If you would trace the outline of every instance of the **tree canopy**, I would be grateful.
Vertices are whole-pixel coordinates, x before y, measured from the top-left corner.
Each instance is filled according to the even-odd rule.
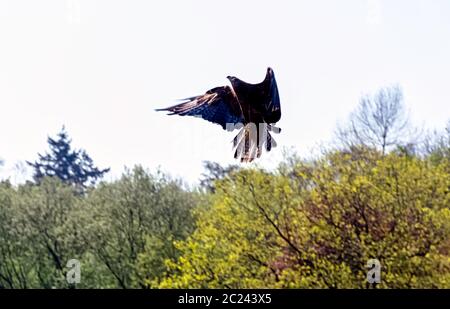
[[[0,185],[0,288],[72,287],[65,281],[67,261],[74,258],[82,261],[82,281],[76,287],[138,288],[369,288],[366,278],[368,259],[378,259],[382,266],[381,288],[450,288],[450,160],[435,160],[434,155],[408,155],[395,151],[385,154],[371,148],[359,148],[352,151],[335,150],[313,160],[302,160],[295,156],[289,157],[275,170],[270,171],[258,168],[240,168],[212,182],[213,190],[191,190],[179,181],[159,172],[151,173],[138,166],[112,182],[104,182],[80,196],[70,185],[56,177],[43,177],[39,184],[12,185],[4,181]]]

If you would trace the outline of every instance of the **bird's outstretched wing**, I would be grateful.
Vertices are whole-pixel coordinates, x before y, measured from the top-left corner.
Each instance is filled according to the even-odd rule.
[[[267,102],[265,107],[266,115],[270,120],[270,122],[276,123],[281,117],[281,110],[279,94],[277,85],[274,73],[271,70],[269,81],[269,90],[268,97],[266,101]]]
[[[208,121],[221,125],[224,130],[226,127],[227,123],[243,123],[244,119],[242,112],[239,106],[239,102],[230,87],[226,86],[211,89],[203,95],[193,97],[181,100],[185,102],[166,108],[156,110],[159,111],[166,111],[170,112],[169,115],[192,116],[200,117]]]

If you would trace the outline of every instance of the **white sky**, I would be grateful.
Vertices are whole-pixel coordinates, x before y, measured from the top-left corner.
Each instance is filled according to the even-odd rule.
[[[315,145],[330,138],[337,122],[345,119],[363,93],[376,91],[378,87],[398,83],[402,86],[407,104],[416,123],[441,129],[450,117],[450,0],[397,0],[287,1],[235,0],[231,1],[43,0],[0,0],[0,157],[7,163],[0,170],[0,178],[13,177],[13,166],[20,161],[36,159],[38,153],[47,150],[46,137],[55,134],[65,125],[76,147],[85,148],[98,166],[112,168],[109,179],[117,177],[125,166],[140,164],[153,169],[158,166],[176,176],[195,182],[202,170],[201,161],[207,160],[233,164],[230,141],[235,136],[208,122],[189,117],[170,117],[153,109],[173,104],[176,99],[204,93],[207,89],[226,84],[226,75],[234,75],[249,82],[261,82],[268,65],[273,68],[277,78],[282,104],[281,134],[274,137],[280,147],[265,155],[259,163],[270,166],[280,159],[282,146],[293,146],[302,154],[308,154]]]

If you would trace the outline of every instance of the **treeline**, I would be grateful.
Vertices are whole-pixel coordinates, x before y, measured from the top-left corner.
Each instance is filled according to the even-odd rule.
[[[381,265],[381,288],[450,288],[450,122],[446,131],[420,135],[408,125],[402,109],[401,91],[397,88],[386,88],[371,97],[365,97],[346,125],[336,131],[336,143],[315,158],[302,159],[293,154],[288,154],[274,171],[255,167],[223,166],[207,161],[199,187],[188,189],[181,181],[159,172],[150,172],[139,166],[126,172],[118,181],[96,183],[92,179],[66,178],[44,173],[55,163],[54,156],[39,156],[50,163],[34,181],[13,187],[7,180],[0,183],[0,288],[361,288],[374,287],[366,281],[368,259],[378,259]],[[81,281],[76,284],[67,282],[68,262],[71,258],[81,261]],[[90,160],[85,170],[101,172]],[[73,166],[80,162],[74,157]]]

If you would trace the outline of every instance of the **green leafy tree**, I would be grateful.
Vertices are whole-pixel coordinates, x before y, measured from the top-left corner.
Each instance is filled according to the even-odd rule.
[[[79,232],[80,226],[75,229],[68,226],[69,219],[76,204],[80,199],[71,187],[56,178],[43,178],[39,186],[27,184],[22,185],[17,188],[4,184],[0,190],[0,216],[2,220],[0,231],[0,253],[2,257],[0,265],[0,284],[5,287],[14,288],[65,288],[69,287],[65,276],[67,271],[66,264],[69,259],[80,258],[84,251],[76,251],[72,244],[71,238]]]
[[[21,236],[21,227],[17,225],[18,212],[15,206],[17,199],[17,193],[8,181],[4,181],[0,183],[0,273],[0,288],[27,288],[32,287],[32,282],[30,279],[30,273],[32,272],[33,266],[28,258],[28,250],[27,245]]]
[[[81,244],[88,244],[90,252],[105,266],[116,283],[116,287],[124,288],[145,287],[145,282],[161,275],[164,268],[164,260],[177,256],[177,250],[173,245],[173,241],[185,239],[193,229],[194,221],[191,215],[191,210],[195,204],[195,195],[184,190],[180,183],[162,174],[152,175],[139,166],[128,172],[118,181],[110,184],[103,183],[87,197],[85,208],[80,210],[77,222],[83,222],[84,230],[80,237]]]

